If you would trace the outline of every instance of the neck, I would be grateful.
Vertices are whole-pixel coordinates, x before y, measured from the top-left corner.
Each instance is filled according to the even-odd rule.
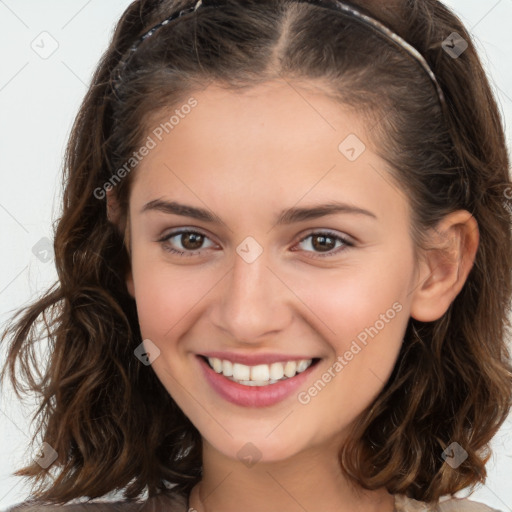
[[[203,441],[203,479],[191,492],[189,502],[189,512],[241,512],[300,512],[318,510],[325,512],[394,512],[394,497],[384,488],[373,491],[368,491],[348,481],[341,472],[336,451],[331,449],[323,451],[318,450],[299,453],[285,460],[270,462],[260,461],[249,467],[239,461],[226,457],[205,441]]]

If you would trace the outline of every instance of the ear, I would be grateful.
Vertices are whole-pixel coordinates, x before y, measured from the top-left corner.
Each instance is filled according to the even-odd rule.
[[[114,225],[117,230],[124,239],[124,244],[131,260],[131,249],[130,226],[130,220],[129,209],[124,219],[122,218],[120,205],[114,192],[113,188],[109,188],[106,193],[107,197],[107,218],[110,223]],[[135,299],[134,285],[131,264],[125,275],[127,289],[130,295]]]
[[[130,266],[125,275],[125,280],[127,289],[130,295],[134,300],[135,298],[135,290],[132,271],[131,266]]]
[[[115,226],[120,234],[122,235],[125,228],[125,222],[122,221],[121,216],[121,209],[116,195],[113,188],[109,187],[106,191],[107,214],[107,218],[109,222]]]
[[[467,210],[459,210],[448,215],[429,233],[429,249],[423,251],[411,303],[411,316],[417,320],[424,322],[429,322],[437,320],[447,311],[450,305],[462,289],[474,262],[479,242],[479,234],[478,225],[474,217]]]

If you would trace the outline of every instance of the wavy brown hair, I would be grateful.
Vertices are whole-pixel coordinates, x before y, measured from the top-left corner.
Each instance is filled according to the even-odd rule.
[[[134,358],[134,349],[142,342],[135,303],[126,289],[125,274],[131,262],[125,238],[107,218],[103,187],[146,138],[152,119],[214,82],[236,92],[276,78],[316,85],[339,103],[364,115],[370,127],[372,148],[389,164],[390,172],[409,199],[412,211],[411,232],[418,250],[427,248],[423,234],[448,214],[461,208],[471,212],[479,225],[480,241],[475,262],[462,290],[439,321],[424,323],[411,318],[393,373],[374,403],[358,418],[352,438],[340,450],[340,468],[355,482],[368,490],[384,486],[390,491],[428,502],[486,480],[485,464],[491,455],[488,444],[506,418],[511,405],[512,371],[508,347],[512,252],[510,205],[506,204],[509,162],[500,112],[469,33],[458,18],[440,2],[434,0],[354,1],[352,5],[380,20],[420,51],[432,68],[446,97],[446,112],[442,110],[433,85],[418,63],[375,31],[345,15],[325,7],[288,0],[258,1],[225,0],[212,9],[208,0],[196,12],[183,15],[142,43],[123,68],[116,95],[112,86],[116,66],[142,34],[174,12],[193,6],[196,0],[133,1],[119,21],[110,44],[100,62],[74,124],[65,157],[63,210],[55,229],[54,246],[58,280],[40,299],[15,314],[2,341],[10,344],[2,378],[8,373],[17,393],[36,392],[42,401],[36,415],[39,436],[56,450],[59,456],[47,471],[34,462],[14,474],[32,478],[34,496],[44,502],[63,503],[77,497],[99,497],[118,489],[129,501],[143,494],[178,493],[185,496],[201,478],[201,435],[174,402],[151,369]],[[441,44],[453,31],[461,35],[470,45],[458,59],[448,56]],[[442,451],[455,441],[467,451],[468,458],[455,470],[443,460]],[[135,169],[115,187],[121,218],[125,218]],[[34,327],[44,326],[51,356],[41,372],[36,352],[40,338]]]

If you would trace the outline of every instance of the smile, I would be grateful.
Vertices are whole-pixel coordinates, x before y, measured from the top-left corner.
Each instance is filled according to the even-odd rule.
[[[297,358],[272,355],[248,355],[234,354],[232,359],[226,359],[227,354],[211,354],[205,355],[196,355],[202,373],[206,381],[214,392],[225,400],[239,406],[248,407],[268,407],[292,397],[299,389],[303,388],[318,365],[320,358]]]
[[[210,367],[217,373],[222,375],[232,381],[247,386],[264,386],[271,385],[284,380],[295,377],[298,373],[302,373],[312,365],[313,359],[304,359],[296,361],[277,362],[270,364],[260,364],[253,366],[237,363],[224,359],[210,357],[206,359]]]

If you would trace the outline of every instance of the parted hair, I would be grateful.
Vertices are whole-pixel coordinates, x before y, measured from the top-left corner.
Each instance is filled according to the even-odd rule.
[[[201,436],[152,371],[133,355],[142,341],[135,302],[126,289],[125,276],[131,262],[125,236],[107,218],[104,194],[97,194],[147,137],[152,120],[213,82],[235,92],[278,78],[313,85],[366,119],[371,147],[388,163],[391,176],[408,196],[411,208],[411,235],[418,250],[429,250],[424,234],[446,215],[461,208],[470,211],[478,223],[480,237],[475,262],[462,289],[440,320],[423,323],[410,317],[401,349],[391,376],[373,403],[356,420],[351,438],[339,449],[340,467],[351,480],[366,489],[385,488],[428,503],[486,480],[485,465],[491,455],[489,443],[506,418],[511,405],[512,373],[509,350],[512,246],[509,163],[501,114],[471,37],[461,21],[441,2],[434,0],[352,1],[354,7],[381,21],[421,52],[433,70],[447,100],[444,113],[431,81],[415,60],[370,28],[330,8],[287,0],[225,0],[209,7],[208,0],[195,12],[179,17],[142,42],[120,71],[119,62],[145,32],[175,12],[194,6],[196,0],[138,0],[129,5],[117,24],[110,43],[100,61],[74,123],[65,154],[62,210],[53,230],[57,281],[45,293],[13,315],[1,338],[8,351],[1,379],[8,375],[19,397],[25,393],[36,394],[40,404],[34,417],[37,427],[33,443],[47,442],[59,455],[47,470],[34,461],[14,473],[31,479],[33,495],[43,502],[64,503],[78,497],[96,498],[118,490],[129,500],[165,493],[186,496],[202,476]],[[134,168],[114,189],[122,219],[126,216]],[[441,43],[455,31],[469,44],[457,59],[448,54]],[[447,463],[442,453],[456,441],[468,455],[456,469]],[[48,358],[44,367],[39,359],[39,347],[46,347]],[[116,90],[113,82],[118,70],[120,75]]]

